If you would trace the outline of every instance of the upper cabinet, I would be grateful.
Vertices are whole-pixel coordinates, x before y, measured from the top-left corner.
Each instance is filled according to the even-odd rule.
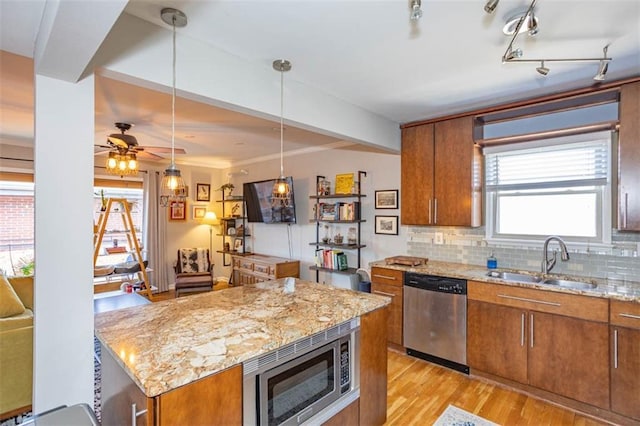
[[[482,163],[480,149],[473,143],[473,116],[468,116],[406,128],[402,130],[401,177],[401,222],[406,225],[463,226],[472,227],[481,225],[481,171]]]
[[[640,82],[626,84],[621,86],[620,98],[619,162],[618,220],[618,229],[626,231],[640,231],[640,99]]]

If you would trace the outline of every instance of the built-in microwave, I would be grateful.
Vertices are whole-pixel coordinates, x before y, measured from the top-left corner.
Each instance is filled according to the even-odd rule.
[[[360,325],[359,318],[356,318],[248,361],[243,363],[243,425],[286,425],[319,424],[329,419],[359,397],[359,351]]]

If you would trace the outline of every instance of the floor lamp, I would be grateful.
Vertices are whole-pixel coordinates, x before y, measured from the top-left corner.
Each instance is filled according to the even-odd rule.
[[[217,217],[215,213],[216,212],[208,211],[205,215],[202,223],[209,225],[210,229],[210,257],[212,257],[213,250],[212,246],[212,242],[213,230],[214,225],[217,225]],[[211,259],[209,259],[210,261],[211,263]]]

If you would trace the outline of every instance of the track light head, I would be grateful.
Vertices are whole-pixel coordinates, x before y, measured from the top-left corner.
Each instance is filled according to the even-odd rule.
[[[542,75],[545,76],[549,73],[550,69],[544,66],[544,61],[541,61],[541,65],[538,67],[536,69],[537,72]]]
[[[423,16],[423,13],[421,9],[421,0],[412,0],[411,3],[411,9],[410,20],[415,21],[419,19]]]
[[[494,12],[499,2],[499,0],[488,0],[485,4],[484,9],[486,13],[491,14]]]
[[[605,79],[606,74],[608,70],[608,61],[602,60],[601,59],[598,69],[597,74],[592,78],[596,81],[604,81]]]
[[[522,49],[518,48],[514,49],[516,50],[511,50],[511,49],[507,52],[503,58],[503,62],[507,62],[522,57],[523,53]]]

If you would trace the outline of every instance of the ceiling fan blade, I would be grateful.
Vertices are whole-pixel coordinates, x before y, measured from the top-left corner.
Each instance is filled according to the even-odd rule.
[[[137,147],[139,148],[137,149],[142,148],[148,152],[167,154],[171,154],[171,149],[170,147],[148,146],[144,146],[142,147]],[[185,150],[181,148],[175,148],[174,150],[175,154],[186,154]]]
[[[126,142],[119,138],[112,135],[108,137],[107,136],[107,140],[115,146],[118,147],[127,149],[130,147],[129,146]]]
[[[164,159],[164,157],[145,151],[140,151],[136,154],[139,159],[156,160]]]

